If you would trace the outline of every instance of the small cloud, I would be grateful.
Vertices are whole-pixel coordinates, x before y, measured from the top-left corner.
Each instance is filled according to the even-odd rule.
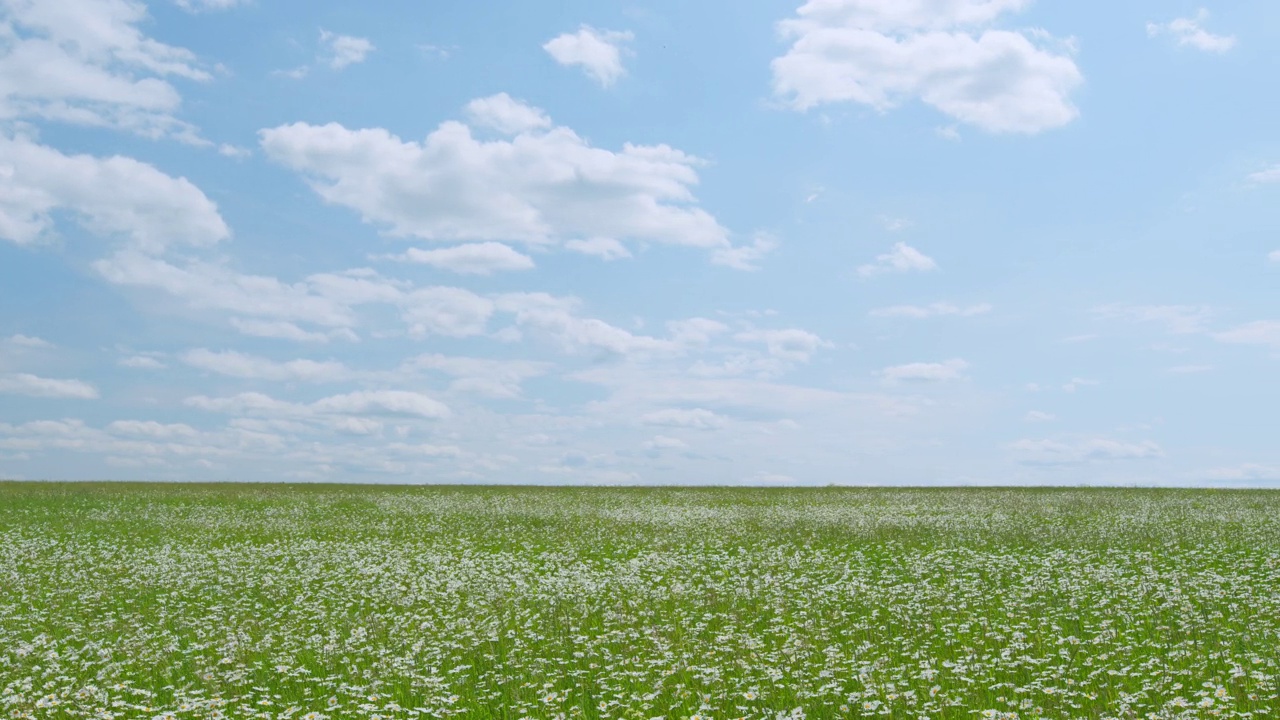
[[[1010,445],[1019,463],[1027,465],[1050,466],[1076,465],[1099,461],[1150,459],[1164,456],[1162,449],[1156,442],[1146,441],[1131,443],[1102,438],[1094,438],[1066,442],[1047,439],[1037,440],[1026,439],[1015,442]]]
[[[486,97],[474,99],[467,104],[465,110],[474,124],[488,127],[504,134],[513,136],[530,130],[550,128],[552,123],[548,115],[542,110],[515,99],[505,92]]]
[[[1276,263],[1280,263],[1280,250],[1276,250],[1269,253],[1267,257],[1270,262]]]
[[[657,451],[671,449],[684,449],[688,447],[687,443],[680,439],[662,435],[657,435],[651,439],[642,443],[642,448],[651,451]]]
[[[1217,35],[1204,30],[1201,26],[1209,17],[1209,11],[1201,7],[1193,18],[1179,18],[1166,23],[1149,22],[1146,27],[1149,38],[1167,34],[1175,38],[1179,46],[1188,46],[1207,52],[1225,53],[1234,47],[1237,38],[1229,35]]]
[[[727,423],[727,418],[705,409],[697,408],[690,409],[670,408],[647,413],[640,418],[641,423],[647,425],[673,427],[681,427],[705,430],[723,428]]]
[[[1215,333],[1211,336],[1220,342],[1233,344],[1262,345],[1276,349],[1280,349],[1280,321],[1256,321],[1222,332]]]
[[[1070,393],[1075,393],[1080,387],[1091,386],[1096,386],[1101,384],[1097,381],[1081,378],[1072,378],[1069,382],[1065,383],[1062,387],[1063,392]]]
[[[0,375],[0,394],[10,394],[49,398],[76,399],[96,399],[100,397],[98,391],[91,385],[80,380],[47,378],[25,373]]]
[[[275,70],[271,72],[271,76],[282,77],[294,80],[300,80],[304,78],[309,74],[310,70],[309,66],[304,65],[288,70]]]
[[[635,35],[628,31],[599,30],[583,24],[578,32],[561,34],[544,44],[543,48],[561,66],[580,66],[584,72],[605,87],[609,87],[626,73],[622,61],[624,53],[630,53],[623,45],[633,40]]]
[[[896,384],[904,382],[939,382],[963,379],[963,373],[970,365],[962,359],[955,358],[939,363],[912,363],[884,368],[879,374],[885,384]]]
[[[153,370],[164,369],[167,367],[163,362],[153,357],[141,355],[136,355],[118,360],[118,365],[128,368]]]
[[[582,240],[571,240],[565,243],[565,247],[572,251],[597,257],[606,261],[631,258],[632,254],[616,239],[604,237],[598,237]]]
[[[869,312],[870,316],[874,317],[923,319],[932,317],[951,316],[969,317],[989,313],[992,309],[992,305],[984,303],[962,307],[947,302],[938,302],[926,306],[906,305],[900,305],[874,309]]]
[[[939,137],[946,140],[956,142],[961,141],[961,136],[956,125],[951,125],[947,126],[942,126],[935,128],[935,134]]]
[[[431,44],[417,44],[417,49],[426,55],[436,57],[440,59],[448,59],[457,46],[442,46]]]
[[[226,10],[241,5],[248,5],[253,0],[174,0],[176,5],[192,13],[207,11],[213,11]]]
[[[437,268],[460,274],[481,275],[490,275],[495,272],[527,270],[535,267],[532,259],[502,243],[492,242],[481,242],[431,250],[412,248],[402,255],[389,257],[394,260],[430,265]]]
[[[8,343],[16,346],[30,348],[53,348],[53,344],[41,338],[19,334],[16,334],[8,338]]]
[[[247,157],[252,155],[252,151],[246,148],[241,147],[226,143],[222,143],[218,148],[218,151],[221,155],[238,159]]]
[[[1151,305],[1131,306],[1114,304],[1095,308],[1094,313],[1102,318],[1127,320],[1133,322],[1150,322],[1164,325],[1167,331],[1172,334],[1193,334],[1203,331],[1207,322],[1212,316],[1212,310],[1206,306],[1166,305]]]
[[[1049,422],[1055,420],[1056,416],[1047,412],[1032,410],[1027,413],[1024,417],[1024,421],[1029,422]]]
[[[1280,182],[1280,163],[1267,168],[1247,175],[1247,180],[1254,184],[1264,184]]]
[[[364,61],[369,53],[377,48],[366,38],[336,34],[322,29],[319,36],[321,50],[318,60],[327,64],[334,70],[340,70],[350,65],[359,63]]]
[[[710,261],[714,264],[721,265],[743,271],[755,271],[760,269],[757,263],[766,255],[778,247],[778,243],[771,235],[764,233],[757,233],[751,244],[742,246],[719,249],[714,252]]]
[[[1239,466],[1218,468],[1207,471],[1205,475],[1207,479],[1219,481],[1269,481],[1280,480],[1280,467],[1250,463],[1246,463]]]
[[[1095,334],[1080,334],[1062,338],[1059,342],[1069,344],[1073,344],[1090,341],[1099,337]]]
[[[897,218],[881,215],[879,220],[884,229],[890,232],[898,232],[907,229],[913,224],[911,220],[903,218]]]
[[[857,270],[858,274],[864,278],[886,273],[921,272],[931,271],[937,268],[936,262],[931,258],[902,242],[897,242],[889,252],[877,256],[875,263],[860,266]]]

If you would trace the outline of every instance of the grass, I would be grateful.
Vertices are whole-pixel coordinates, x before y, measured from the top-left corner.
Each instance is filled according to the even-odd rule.
[[[621,489],[0,483],[0,712],[9,717],[230,718],[715,718],[1145,718],[1274,717],[1280,704],[1280,493],[1263,491],[1019,489]]]

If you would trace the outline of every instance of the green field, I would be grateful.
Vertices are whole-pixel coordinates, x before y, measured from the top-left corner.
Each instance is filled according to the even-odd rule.
[[[859,717],[934,718],[1276,717],[1280,705],[1280,492],[1242,491],[962,489],[596,489],[0,483],[0,714],[6,717],[229,718],[808,718]]]

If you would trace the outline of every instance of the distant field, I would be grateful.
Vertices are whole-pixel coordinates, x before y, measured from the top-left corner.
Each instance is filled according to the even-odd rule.
[[[1209,718],[1275,717],[1280,708],[1280,492],[1110,490],[656,489],[438,488],[21,484],[0,482],[0,716],[20,718],[679,718]]]

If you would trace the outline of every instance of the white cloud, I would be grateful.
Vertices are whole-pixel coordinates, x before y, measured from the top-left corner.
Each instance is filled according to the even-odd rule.
[[[1131,443],[1102,438],[1092,438],[1065,442],[1047,439],[1036,440],[1028,439],[1019,440],[1010,445],[1018,462],[1023,464],[1048,466],[1081,464],[1096,461],[1162,458],[1164,452],[1157,443],[1150,441]]]
[[[15,334],[7,339],[8,343],[16,346],[35,349],[36,348],[45,349],[54,347],[53,344],[39,337],[29,336],[21,334]]]
[[[97,399],[99,394],[95,387],[83,381],[71,379],[51,379],[25,373],[13,373],[11,374],[0,374],[0,394],[12,394],[36,397],[74,399]]]
[[[193,144],[206,144],[192,126],[174,117],[182,101],[177,90],[167,79],[173,77],[202,81],[212,79],[191,51],[159,42],[143,34],[137,26],[148,18],[145,4],[134,0],[64,0],[56,3],[37,0],[5,0],[0,9],[0,118],[37,118],[75,124],[116,128],[151,137],[171,136]]]
[[[984,303],[964,307],[945,302],[937,302],[925,306],[905,305],[899,305],[873,309],[869,312],[869,316],[891,318],[896,317],[920,319],[943,316],[956,316],[967,317],[989,313],[992,309],[992,305]]]
[[[1276,164],[1268,168],[1248,174],[1247,178],[1251,183],[1258,184],[1263,184],[1280,182],[1280,164]]]
[[[771,236],[765,233],[760,233],[755,236],[750,244],[741,246],[718,249],[712,254],[711,263],[727,266],[734,269],[746,271],[755,271],[760,269],[757,263],[765,256],[778,247],[778,242]]]
[[[930,363],[920,362],[888,367],[884,369],[879,373],[885,383],[894,384],[905,382],[937,382],[957,380],[964,378],[963,373],[970,365],[962,359],[954,358],[940,363]]]
[[[769,355],[782,360],[806,363],[819,348],[830,344],[825,342],[817,335],[806,330],[794,329],[768,330],[755,329],[738,333],[734,336],[738,341],[765,343]]]
[[[1164,325],[1168,333],[1175,334],[1191,334],[1201,332],[1212,315],[1211,309],[1204,306],[1169,305],[1157,306],[1133,306],[1112,304],[1095,308],[1093,312],[1103,318],[1128,320],[1134,322],[1151,322]]]
[[[680,349],[674,342],[642,335],[637,335],[597,319],[580,317],[575,313],[580,302],[573,298],[561,298],[542,293],[510,293],[496,297],[496,309],[515,315],[516,324],[524,331],[549,340],[566,353],[599,352],[625,357],[677,353]]]
[[[252,150],[227,143],[223,143],[218,146],[218,154],[225,156],[240,159],[251,156]]]
[[[534,262],[530,257],[514,250],[505,244],[494,242],[481,242],[431,250],[411,248],[401,255],[392,256],[391,259],[428,265],[460,274],[490,275],[496,272],[525,270],[534,268]]]
[[[642,443],[641,447],[646,450],[655,452],[670,449],[684,449],[688,447],[687,443],[680,439],[662,435],[656,435],[651,439]]]
[[[1225,53],[1236,45],[1236,37],[1228,35],[1217,35],[1204,30],[1201,26],[1210,16],[1208,9],[1200,8],[1193,18],[1178,18],[1167,23],[1159,23],[1149,22],[1146,27],[1148,35],[1152,38],[1166,33],[1175,38],[1179,46],[1188,46],[1208,52]]]
[[[1063,392],[1070,393],[1075,393],[1080,387],[1091,386],[1096,386],[1100,384],[1098,381],[1082,378],[1072,378],[1069,382],[1065,383],[1062,387]]]
[[[321,413],[407,415],[435,419],[448,418],[451,413],[448,407],[440,402],[420,393],[397,390],[384,390],[380,391],[360,391],[324,398],[312,404],[311,408]]]
[[[1280,480],[1280,466],[1269,466],[1252,463],[1246,463],[1236,466],[1211,469],[1205,473],[1207,479],[1219,481],[1269,481]]]
[[[624,45],[634,39],[633,33],[626,31],[599,30],[583,24],[576,33],[564,33],[545,43],[542,48],[561,66],[580,66],[585,73],[605,87],[611,86],[626,72],[622,62],[623,54],[628,52]]]
[[[543,244],[598,238],[645,241],[715,249],[728,246],[727,231],[709,214],[697,206],[691,188],[698,180],[695,168],[702,161],[670,147],[625,144],[620,153],[594,147],[567,127],[530,128],[510,139],[476,140],[467,124],[447,120],[420,143],[402,140],[383,129],[350,130],[336,123],[320,126],[298,123],[260,131],[262,147],[270,158],[307,176],[312,188],[329,202],[357,209],[365,221],[386,226],[391,235],[440,240],[521,242]]]
[[[402,415],[433,419],[448,418],[452,413],[446,405],[424,394],[400,390],[381,390],[377,391],[359,391],[326,397],[307,405],[281,401],[261,393],[249,392],[222,398],[212,398],[204,395],[188,397],[184,402],[187,406],[211,412],[300,420],[314,420],[323,415]]]
[[[144,369],[153,370],[164,369],[168,366],[156,358],[142,355],[136,355],[122,358],[118,362],[119,366],[136,369]]]
[[[1029,422],[1048,422],[1056,419],[1055,415],[1046,412],[1031,410],[1024,417],[1024,421]]]
[[[1043,30],[1012,31],[991,27],[1002,15],[1024,9],[1029,0],[810,0],[798,9],[798,16],[778,23],[780,35],[793,43],[786,54],[772,61],[775,93],[801,111],[826,103],[852,101],[886,112],[908,99],[919,99],[958,120],[994,132],[1035,133],[1069,123],[1079,114],[1069,97],[1083,79],[1070,55],[1074,41],[1056,41]]]
[[[1276,250],[1268,253],[1268,261],[1273,262],[1280,263],[1280,250]]]
[[[205,247],[225,239],[231,234],[213,202],[185,178],[173,178],[150,165],[122,156],[102,158],[86,155],[66,155],[54,149],[22,139],[0,138],[0,221],[0,237],[23,245],[37,242],[52,230],[55,211],[73,212],[84,227],[98,235],[125,237],[133,248],[157,253],[173,242]]]
[[[495,309],[495,302],[466,290],[458,288],[438,286],[419,289],[408,293],[401,302],[403,318],[408,325],[409,333],[415,337],[434,335],[464,337],[483,333]]]
[[[224,10],[251,3],[254,0],[174,0],[177,5],[191,12],[210,11]]]
[[[1226,331],[1214,333],[1213,337],[1217,340],[1224,343],[1268,346],[1274,349],[1280,349],[1280,321],[1254,321]]]
[[[878,255],[875,263],[862,265],[857,270],[859,275],[863,277],[869,277],[884,273],[921,272],[931,271],[937,268],[936,262],[931,258],[902,242],[894,243],[890,252]]]
[[[232,377],[278,381],[293,381],[323,383],[350,379],[352,372],[341,363],[334,361],[317,361],[306,359],[298,359],[285,362],[279,362],[234,351],[215,352],[205,349],[195,349],[185,353],[181,358],[185,363],[196,368]]]
[[[709,410],[700,408],[687,409],[679,408],[668,408],[647,413],[640,418],[640,422],[646,425],[689,428],[706,430],[723,428],[727,423],[727,418]]]
[[[360,338],[349,328],[341,328],[324,332],[304,330],[295,324],[286,321],[257,320],[232,317],[229,321],[230,325],[243,334],[248,336],[272,338],[304,342],[326,343],[333,339],[340,338],[355,342]]]
[[[514,136],[527,131],[551,128],[552,124],[550,117],[543,111],[515,99],[504,92],[492,96],[474,99],[468,103],[465,109],[474,126],[489,127],[505,135]]]
[[[493,398],[516,398],[522,395],[521,384],[527,379],[545,374],[552,366],[548,364],[521,360],[505,360],[425,354],[409,360],[402,365],[403,371],[434,370],[455,378],[450,387],[451,391],[478,395]]]
[[[1170,374],[1175,374],[1179,375],[1188,374],[1195,374],[1207,372],[1213,369],[1212,365],[1202,365],[1184,365],[1174,366],[1167,369]]]
[[[121,420],[110,423],[106,428],[109,432],[126,435],[151,437],[157,439],[190,438],[198,436],[198,432],[187,424],[164,424],[153,421]]]
[[[570,240],[565,243],[566,249],[588,255],[596,256],[603,260],[608,261],[631,258],[632,254],[619,242],[612,238],[597,237],[583,240]]]
[[[677,344],[683,346],[704,347],[708,345],[713,338],[730,330],[725,324],[710,319],[697,317],[683,320],[671,321],[666,324],[671,340]]]
[[[374,45],[366,38],[337,34],[321,29],[319,36],[321,51],[319,60],[328,64],[332,69],[339,70],[353,64],[363,62],[368,54],[375,49]]]

